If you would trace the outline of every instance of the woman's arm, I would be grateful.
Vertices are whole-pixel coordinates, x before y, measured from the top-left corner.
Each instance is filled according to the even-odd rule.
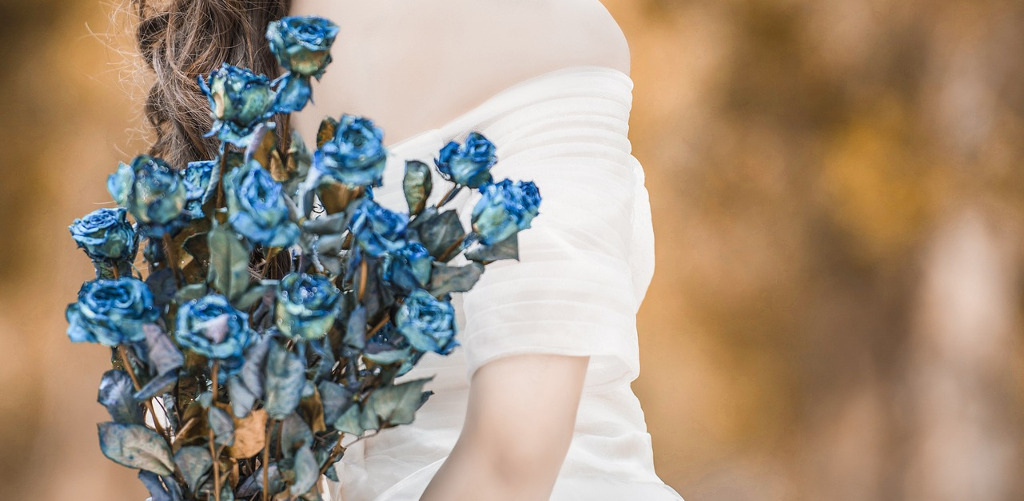
[[[548,501],[571,441],[589,357],[531,353],[505,356],[482,365],[472,376],[465,424],[452,452],[431,481],[420,501],[475,501],[483,499],[490,501]]]

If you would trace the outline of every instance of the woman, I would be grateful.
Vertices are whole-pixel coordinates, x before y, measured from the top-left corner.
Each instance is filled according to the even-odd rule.
[[[462,141],[470,130],[480,131],[498,146],[494,177],[536,181],[545,201],[531,228],[519,234],[520,259],[492,262],[472,292],[454,295],[461,346],[448,356],[426,353],[417,367],[397,380],[436,376],[426,387],[435,392],[419,411],[415,422],[351,443],[337,466],[340,482],[324,482],[330,499],[338,501],[581,500],[681,500],[654,472],[651,445],[640,406],[629,385],[639,372],[635,316],[653,272],[653,238],[644,176],[626,137],[632,87],[627,43],[615,22],[598,0],[439,0],[431,1],[363,0],[176,0],[167,11],[149,11],[140,31],[141,49],[158,72],[147,111],[162,135],[155,149],[178,164],[210,154],[215,146],[200,136],[210,127],[204,104],[187,81],[225,60],[269,74],[274,70],[261,34],[268,21],[286,15],[320,15],[338,22],[342,31],[332,52],[334,62],[314,90],[314,102],[292,120],[294,127],[311,139],[322,116],[346,113],[369,117],[385,130],[392,158],[374,199],[391,209],[402,210],[401,178],[404,159],[430,160],[450,140]],[[478,193],[463,189],[450,205],[460,211],[465,224]],[[448,189],[435,171],[433,203]],[[466,263],[461,255],[452,264]]]

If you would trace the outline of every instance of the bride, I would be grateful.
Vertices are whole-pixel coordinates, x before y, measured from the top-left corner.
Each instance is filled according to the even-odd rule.
[[[139,32],[140,48],[158,76],[147,103],[147,114],[161,135],[154,149],[177,165],[210,155],[215,147],[200,136],[210,127],[203,103],[188,82],[226,60],[269,74],[272,66],[259,26],[285,15],[319,15],[335,21],[342,29],[332,52],[334,62],[314,89],[314,100],[291,124],[310,139],[323,116],[345,113],[368,117],[384,130],[391,158],[375,200],[393,210],[405,209],[401,181],[406,158],[430,162],[444,144],[477,130],[498,146],[494,177],[535,181],[545,201],[531,228],[519,234],[520,259],[493,262],[471,292],[453,295],[461,346],[446,357],[428,351],[416,367],[396,381],[435,376],[425,387],[434,392],[411,423],[348,444],[337,468],[339,483],[323,479],[325,497],[334,501],[586,500],[591,501],[666,501],[683,499],[654,472],[651,443],[639,402],[629,384],[640,374],[635,316],[654,270],[653,237],[643,170],[631,154],[626,132],[632,97],[628,46],[620,29],[599,0],[362,0],[175,0],[144,15]],[[467,223],[478,193],[465,189],[450,203]],[[436,171],[433,205],[447,189]],[[466,264],[461,254],[450,265]]]

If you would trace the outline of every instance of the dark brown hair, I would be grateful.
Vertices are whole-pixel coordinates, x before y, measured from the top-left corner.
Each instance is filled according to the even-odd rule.
[[[155,81],[147,96],[144,113],[157,134],[149,153],[163,158],[178,169],[192,161],[216,157],[218,143],[216,139],[202,137],[213,125],[207,100],[198,87],[196,76],[208,74],[224,62],[275,77],[280,71],[269,49],[265,34],[267,24],[287,15],[291,0],[163,0],[158,4],[145,0],[133,0],[138,17],[137,40],[142,57],[155,74]]]

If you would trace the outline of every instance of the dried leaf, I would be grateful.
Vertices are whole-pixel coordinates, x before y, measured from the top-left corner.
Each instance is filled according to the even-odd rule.
[[[244,459],[252,457],[261,451],[265,445],[267,421],[268,416],[265,410],[259,409],[253,411],[243,418],[234,418],[235,433],[234,442],[227,450],[228,455],[233,458]]]
[[[129,467],[147,470],[161,476],[173,474],[174,463],[170,448],[162,437],[154,431],[142,425],[106,422],[98,424],[98,431],[101,449],[104,455],[115,462]]]

